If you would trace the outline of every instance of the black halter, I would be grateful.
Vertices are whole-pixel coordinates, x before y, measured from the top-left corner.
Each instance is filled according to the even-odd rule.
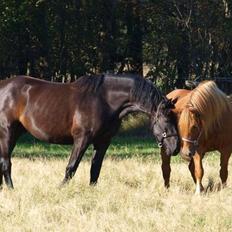
[[[163,143],[165,139],[169,137],[178,136],[177,134],[169,134],[168,136],[166,132],[164,132],[162,133],[162,137],[161,141],[156,140],[158,141],[158,147],[161,148],[163,147]]]
[[[162,134],[162,137],[160,141],[159,141],[157,137],[156,138],[156,139],[158,143],[158,147],[161,148],[163,147],[163,143],[166,138],[177,136],[178,137],[179,135],[175,133],[167,134],[167,133],[165,130]],[[157,108],[157,110],[154,122],[152,126],[153,129],[154,127],[154,126],[156,123],[158,119],[157,120],[157,116],[159,112],[159,109],[160,103]]]

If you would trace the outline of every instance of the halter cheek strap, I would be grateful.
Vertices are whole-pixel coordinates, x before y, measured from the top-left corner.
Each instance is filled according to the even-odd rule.
[[[158,147],[161,148],[163,147],[163,143],[164,139],[168,138],[169,137],[178,136],[178,134],[173,134],[175,133],[171,134],[168,134],[168,136],[165,130],[162,134],[162,137],[161,141],[156,140],[158,141]],[[154,122],[155,120],[155,122],[153,125],[154,128],[154,125],[156,123],[158,115],[158,112],[157,114],[156,112],[155,118]],[[159,106],[162,104],[160,103],[157,108],[157,112],[159,111]]]

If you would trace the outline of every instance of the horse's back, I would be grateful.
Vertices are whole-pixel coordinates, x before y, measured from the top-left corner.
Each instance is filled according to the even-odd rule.
[[[22,124],[25,129],[39,139],[47,141],[53,140],[53,142],[62,143],[71,143],[72,141],[71,131],[72,127],[74,114],[76,110],[75,93],[76,92],[72,85],[68,84],[57,84],[25,76],[18,76],[7,80],[0,82],[0,108],[1,120],[5,120],[10,125],[15,123],[16,121]]]
[[[172,99],[178,98],[178,100],[185,96],[190,92],[191,92],[191,90],[183,89],[176,89],[172,91],[166,95],[167,98]]]
[[[10,78],[0,82],[0,111],[4,110],[4,108],[13,109],[18,112],[16,113],[21,114],[25,107],[38,107],[42,105],[46,105],[46,102],[51,103],[49,104],[54,105],[56,101],[63,102],[60,100],[67,102],[68,97],[71,93],[69,85],[65,84],[57,84],[50,82],[30,77],[26,76],[15,76],[17,77]]]

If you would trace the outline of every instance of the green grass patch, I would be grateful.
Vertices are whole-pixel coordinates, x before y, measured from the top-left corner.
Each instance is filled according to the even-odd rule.
[[[136,157],[144,159],[148,157],[152,158],[152,160],[160,162],[160,150],[157,145],[155,141],[152,137],[142,137],[128,136],[123,135],[114,137],[110,146],[105,155],[114,159],[121,159],[134,158]],[[28,134],[26,134],[19,140],[13,152],[13,156],[16,157],[33,159],[39,157],[48,159],[52,158],[56,158],[63,159],[69,157],[73,146],[67,145],[61,145],[45,143],[38,140]],[[212,152],[205,156],[205,159],[210,162],[213,162],[218,159],[219,155],[217,152]],[[83,159],[89,159],[92,155],[94,147],[90,146],[87,151]],[[172,163],[178,163],[183,162],[182,158],[178,155],[173,157],[172,158]]]
[[[128,136],[119,136],[114,138],[113,138],[112,142],[107,152],[107,155],[116,158],[128,158],[136,156],[144,156],[144,157],[153,155],[155,156],[159,156],[159,149],[153,138],[144,138]],[[26,157],[31,158],[35,157],[54,158],[65,158],[70,155],[71,150],[73,146],[67,145],[61,145],[45,143],[38,140],[29,135],[24,135],[18,142],[13,152],[13,156],[18,157]],[[94,148],[90,146],[85,155],[87,158],[91,156]]]

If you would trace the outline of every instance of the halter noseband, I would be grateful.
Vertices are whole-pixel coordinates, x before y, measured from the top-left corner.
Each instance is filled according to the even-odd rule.
[[[169,138],[167,137],[179,136],[176,134],[169,134],[168,136],[166,132],[164,132],[162,133],[162,137],[161,141],[158,141],[158,147],[161,148],[163,147],[163,143],[164,139]]]
[[[196,147],[198,147],[199,143],[199,140],[202,134],[202,129],[201,129],[199,134],[197,138],[194,140],[193,140],[186,138],[182,137],[182,140],[186,142],[191,143]]]

